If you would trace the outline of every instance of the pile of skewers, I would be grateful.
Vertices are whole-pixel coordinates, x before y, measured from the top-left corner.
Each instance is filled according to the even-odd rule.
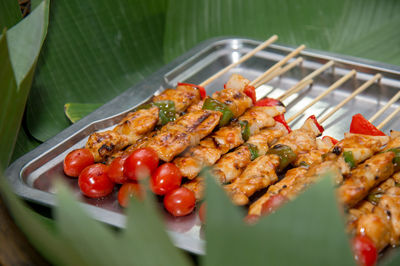
[[[302,62],[302,57],[287,63],[304,49],[304,45],[300,46],[253,81],[236,74],[232,75],[221,90],[208,97],[204,87],[275,41],[277,36],[272,37],[234,63],[200,84],[179,83],[176,89],[168,89],[153,97],[150,103],[142,105],[129,114],[112,130],[94,133],[90,135],[85,148],[72,151],[64,159],[64,171],[67,176],[78,177],[78,185],[85,196],[96,198],[107,196],[114,190],[115,184],[122,184],[117,195],[120,205],[126,207],[130,197],[143,197],[144,190],[138,182],[150,177],[150,188],[156,194],[162,196],[165,208],[174,216],[183,216],[191,213],[203,197],[204,181],[201,172],[204,167],[209,167],[213,175],[236,205],[249,205],[247,221],[255,221],[259,217],[270,213],[286,202],[293,199],[326,172],[334,172],[339,201],[348,209],[348,231],[354,235],[354,244],[359,261],[365,266],[376,261],[377,253],[389,245],[398,245],[400,240],[400,180],[400,132],[392,132],[389,137],[379,130],[397,114],[399,108],[376,127],[371,123],[400,98],[399,92],[377,114],[368,121],[360,114],[355,115],[345,138],[339,141],[329,136],[320,137],[324,131],[322,124],[333,114],[356,96],[381,79],[381,74],[377,74],[358,88],[349,96],[318,121],[315,116],[310,116],[299,129],[292,130],[289,124],[306,110],[357,74],[352,70],[332,84],[329,88],[290,118],[285,119],[284,114],[286,110],[281,101],[311,85],[315,77],[335,64],[331,60],[304,78],[278,98],[265,98],[257,101],[256,88],[291,69]],[[266,189],[265,193],[256,200],[249,199],[257,192]],[[199,211],[203,218],[204,202]]]

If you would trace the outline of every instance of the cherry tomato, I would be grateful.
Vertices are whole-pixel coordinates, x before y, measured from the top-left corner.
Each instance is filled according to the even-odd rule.
[[[352,245],[355,256],[356,261],[358,262],[360,266],[371,266],[376,265],[378,254],[377,250],[374,244],[370,238],[366,236],[361,235],[357,235],[357,236],[353,238]]]
[[[206,223],[206,204],[207,203],[203,202],[200,207],[199,210],[198,214],[199,216],[200,221],[204,224]]]
[[[81,190],[83,194],[89,197],[94,198],[104,197],[112,192],[114,187],[114,183],[108,178],[107,174],[108,168],[106,165],[99,163],[88,166],[84,169],[79,176],[78,183]]]
[[[78,177],[84,168],[90,165],[94,164],[94,157],[91,152],[87,149],[78,149],[72,151],[65,157],[63,165],[64,171],[65,174],[72,177]]]
[[[124,174],[129,178],[135,181],[144,179],[150,176],[153,171],[157,168],[159,160],[157,153],[153,149],[149,148],[141,148],[136,150],[125,160],[124,167]]]
[[[180,187],[168,193],[164,198],[164,205],[168,212],[172,214],[173,216],[177,217],[184,216],[189,214],[194,210],[196,201],[194,193],[190,190],[186,188],[182,187]]]
[[[244,90],[244,92],[247,96],[251,98],[254,105],[256,102],[256,91],[254,86],[251,86],[247,85]]]
[[[136,183],[126,183],[121,186],[121,187],[118,193],[118,201],[121,206],[126,207],[130,204],[129,203],[130,198],[135,198],[141,200],[144,198],[144,191],[140,185]]]
[[[284,196],[280,194],[275,194],[277,195],[272,196],[262,205],[262,209],[261,211],[262,215],[267,215],[271,213],[277,209],[283,204],[287,201],[287,198]]]
[[[155,194],[160,195],[164,195],[180,186],[182,178],[182,175],[178,167],[177,167],[172,163],[165,163],[158,167],[154,172],[150,181],[152,190]]]
[[[109,166],[108,171],[108,177],[114,182],[119,184],[123,184],[127,182],[128,182],[129,179],[124,175],[124,164],[127,157],[118,157],[113,160]]]

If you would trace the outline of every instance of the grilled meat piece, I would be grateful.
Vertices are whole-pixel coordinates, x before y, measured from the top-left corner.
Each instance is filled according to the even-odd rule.
[[[230,184],[224,186],[225,191],[229,194],[234,204],[239,205],[246,205],[249,201],[248,197],[252,195],[258,190],[268,186],[278,180],[275,170],[279,165],[280,161],[279,156],[273,154],[269,154],[264,156],[259,157],[250,163],[243,172],[240,177],[236,179]]]
[[[200,95],[199,90],[191,86],[183,85],[181,85],[176,87],[176,89],[167,89],[158,95],[153,97],[152,101],[154,102],[165,101],[170,100],[168,101],[173,101],[175,106],[175,111],[178,113],[184,112],[187,108],[193,104],[195,104],[200,101]]]
[[[198,175],[203,167],[213,165],[224,154],[230,150],[244,143],[242,136],[242,128],[240,124],[234,122],[227,126],[221,128],[203,141],[201,141],[199,145],[190,149],[182,156],[175,159],[174,163],[180,170],[183,176],[192,179]],[[285,111],[284,107],[276,106],[278,107],[253,107],[246,111],[244,115],[238,119],[241,121],[247,121],[250,129],[250,133],[257,133],[262,128],[272,126],[276,123],[271,117],[281,114]],[[252,119],[257,117],[260,119]],[[245,118],[249,120],[242,120]]]
[[[353,170],[352,170],[350,175],[338,189],[338,195],[339,199],[345,206],[350,207],[354,206],[356,204],[366,196],[370,190],[380,183],[388,178],[392,175],[394,171],[394,167],[392,162],[395,155],[393,152],[386,152],[384,153],[378,154],[370,158]]]
[[[198,144],[200,140],[209,134],[218,124],[221,116],[221,112],[206,110],[202,110],[186,114],[173,123],[165,126],[167,130],[162,130],[147,142],[146,147],[150,147],[156,151],[160,159],[167,162],[171,161],[174,157],[184,151],[189,146]]]
[[[343,155],[344,152],[351,152],[353,156],[355,165],[357,165],[362,162],[371,157],[372,155],[381,150],[382,146],[387,144],[390,138],[386,136],[371,136],[367,135],[346,133],[345,138],[337,143],[331,150],[331,152],[339,156],[337,160],[340,167],[343,175],[349,174],[351,170],[349,166],[345,161]]]

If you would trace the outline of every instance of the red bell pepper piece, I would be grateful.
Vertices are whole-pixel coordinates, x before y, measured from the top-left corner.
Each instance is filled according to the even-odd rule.
[[[331,141],[333,145],[337,144],[339,141],[336,139],[332,137],[328,136],[324,136],[323,139],[330,139],[330,141]]]
[[[190,86],[198,89],[202,100],[206,98],[207,95],[206,92],[205,88],[201,86],[195,84],[187,83],[178,83],[178,86]]]
[[[285,119],[284,114],[280,114],[282,115],[275,116],[274,119],[275,121],[280,123],[284,125],[288,132],[289,134],[292,131],[290,127],[287,123]]]
[[[247,85],[244,90],[244,92],[247,96],[251,98],[254,105],[256,102],[256,93],[255,88],[256,87]]]
[[[272,98],[265,98],[261,99],[255,103],[255,106],[284,106],[283,103],[276,99]]]
[[[352,121],[350,127],[350,133],[360,134],[376,136],[386,136],[383,132],[378,129],[371,123],[360,114],[357,114],[352,117]]]
[[[321,133],[325,132],[324,131],[324,129],[322,125],[320,124],[319,123],[316,118],[315,115],[312,115],[308,118],[312,119],[315,124],[320,132]]]

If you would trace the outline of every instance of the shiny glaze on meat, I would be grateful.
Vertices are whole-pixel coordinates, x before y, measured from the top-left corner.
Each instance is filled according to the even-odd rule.
[[[394,167],[392,161],[395,155],[392,151],[379,154],[375,155],[351,171],[350,175],[337,190],[338,196],[341,203],[348,207],[352,207],[360,201],[367,195],[369,191],[380,183],[388,178],[392,175],[394,171]]]
[[[351,170],[349,166],[344,160],[342,154],[347,151],[351,151],[353,155],[355,164],[357,165],[362,162],[371,157],[372,155],[381,150],[382,146],[387,144],[389,137],[385,136],[371,136],[367,135],[346,133],[345,138],[337,143],[331,150],[331,152],[339,155],[337,160],[340,167],[343,175],[349,174]]]
[[[357,221],[356,229],[356,233],[368,236],[372,240],[379,251],[388,245],[398,245],[400,237],[400,187],[392,187],[386,191],[379,201],[378,205],[373,208],[372,212],[361,215]]]
[[[225,186],[225,188],[231,195],[234,203],[240,205],[247,204],[249,200],[248,198],[257,191],[270,185],[277,181],[275,170],[279,165],[279,156],[271,156],[269,153],[258,158],[247,166],[243,173],[230,184]],[[282,137],[277,141],[275,145],[285,145],[290,147],[296,155],[308,152],[317,148],[317,145],[315,137],[321,134],[318,129],[313,127],[312,124],[314,124],[311,119],[307,119],[301,128],[297,129]],[[265,169],[262,169],[262,163],[265,163]]]
[[[212,171],[213,175],[218,179],[220,183],[227,183],[232,181],[241,175],[244,169],[251,161],[251,155],[250,150],[248,144],[254,145],[257,148],[259,156],[264,155],[268,149],[269,146],[276,142],[279,138],[285,134],[285,132],[281,130],[273,130],[269,128],[262,130],[257,134],[249,138],[249,139],[245,145],[242,145],[233,151],[226,154],[222,156],[220,160],[213,166]]]
[[[154,102],[163,101],[170,100],[168,101],[173,101],[175,105],[175,111],[178,113],[184,112],[188,107],[200,101],[200,95],[199,90],[190,86],[180,85],[182,86],[177,86],[176,89],[167,89],[158,95],[153,97],[152,101]]]
[[[252,195],[257,191],[279,180],[274,170],[279,166],[280,161],[279,156],[273,154],[269,154],[257,158],[248,165],[239,178],[235,179],[232,183],[224,186],[225,190],[231,198],[234,204],[239,205],[246,205],[249,201],[248,197]]]
[[[234,122],[229,125],[218,130],[204,140],[196,147],[191,148],[180,157],[179,157],[174,160],[174,164],[179,168],[183,176],[192,179],[196,177],[203,167],[215,164],[219,158],[230,150],[244,143],[241,132],[241,126],[237,123]],[[285,108],[278,106],[276,107],[265,107],[261,108],[255,107],[250,108],[243,116],[247,118],[248,124],[254,133],[258,133],[261,128],[273,126],[275,123],[271,116],[275,116],[284,112]],[[260,118],[255,121],[254,117]]]
[[[149,147],[155,150],[161,160],[167,162],[171,161],[174,157],[182,152],[191,145],[195,145],[199,143],[201,139],[211,133],[218,124],[221,116],[221,112],[206,110],[201,110],[195,112],[186,114],[173,123],[165,126],[167,130],[162,129],[153,137],[147,142],[146,147]]]
[[[244,92],[235,89],[231,89],[227,88],[220,91],[215,92],[212,96],[212,98],[227,105],[234,115],[234,117],[238,117],[241,115],[249,108],[253,105],[252,102],[251,98],[247,96]]]

